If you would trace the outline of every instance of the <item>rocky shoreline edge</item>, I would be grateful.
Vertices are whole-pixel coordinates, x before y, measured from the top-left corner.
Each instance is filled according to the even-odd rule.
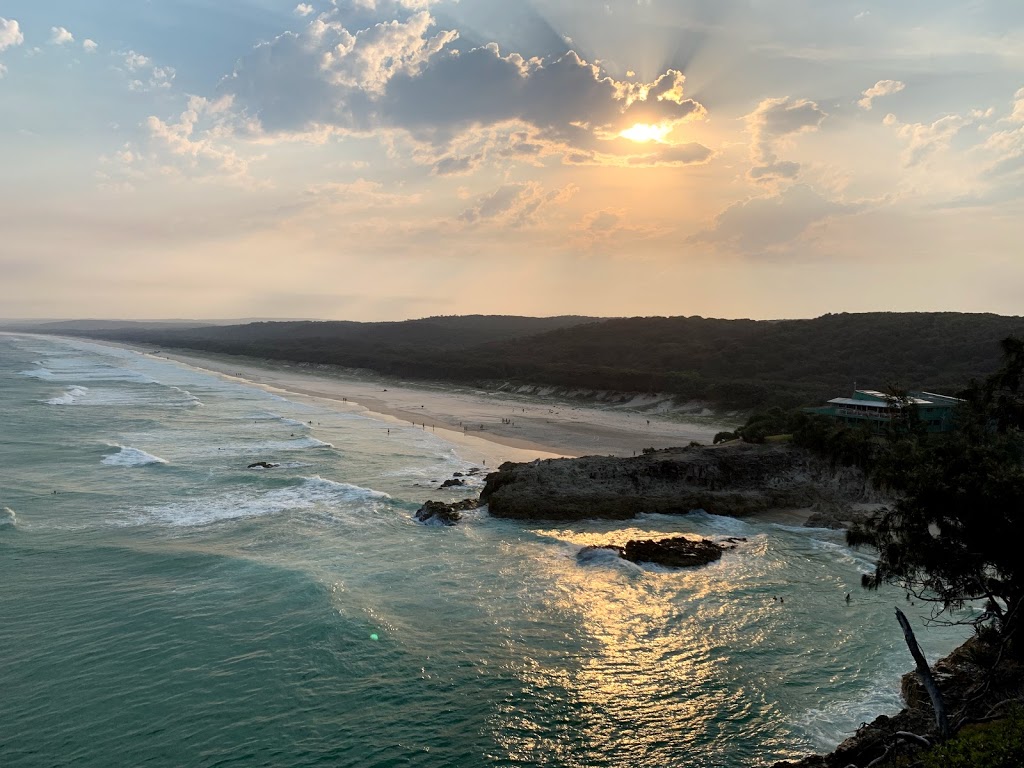
[[[857,468],[839,466],[790,444],[757,445],[734,443],[717,446],[696,445],[658,450],[627,458],[596,456],[505,464],[487,476],[479,497],[452,502],[427,501],[414,515],[418,522],[431,525],[456,525],[462,512],[486,506],[491,516],[525,520],[629,519],[640,513],[684,514],[698,510],[725,516],[746,517],[777,510],[807,510],[807,527],[846,528],[866,512],[891,501]],[[883,715],[864,725],[829,754],[776,763],[772,768],[844,768],[888,764],[889,759],[921,749],[926,739],[934,743],[934,719],[929,699],[915,671],[904,675],[900,691],[907,706],[894,716]],[[999,654],[977,635],[933,666],[948,707],[966,722],[991,718],[994,691],[993,673]],[[605,551],[637,563],[654,563],[670,567],[693,567],[715,562],[739,540],[712,541],[675,537],[661,540],[630,541],[621,546],[584,547],[577,556],[581,563]],[[1002,679],[1017,686],[1024,676],[1000,671]]]

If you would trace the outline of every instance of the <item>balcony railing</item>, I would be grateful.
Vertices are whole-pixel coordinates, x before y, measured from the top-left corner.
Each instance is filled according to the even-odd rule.
[[[836,411],[836,415],[857,418],[869,419],[879,421],[890,421],[894,413],[888,410],[883,411],[851,408],[847,407],[837,407]]]

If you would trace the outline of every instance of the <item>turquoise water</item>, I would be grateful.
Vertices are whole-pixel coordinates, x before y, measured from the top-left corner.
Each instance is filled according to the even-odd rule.
[[[857,586],[871,560],[843,546],[841,534],[693,514],[685,517],[650,516],[625,523],[525,525],[473,513],[456,529],[415,525],[410,515],[440,481],[472,465],[434,434],[283,397],[162,359],[80,341],[0,335],[0,509],[0,619],[0,765],[5,766],[671,766],[752,766],[834,745],[867,719],[898,708],[897,678],[912,666],[891,610],[907,603],[899,592],[862,593]],[[679,532],[749,539],[710,568],[676,572],[597,558],[579,562],[580,545]],[[964,630],[922,629],[921,615],[915,617],[925,651],[933,658],[959,643]],[[257,459],[281,463],[271,471],[245,469]]]

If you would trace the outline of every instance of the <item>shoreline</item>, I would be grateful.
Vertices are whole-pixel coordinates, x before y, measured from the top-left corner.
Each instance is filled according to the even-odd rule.
[[[420,427],[437,433],[449,442],[465,448],[480,449],[483,443],[492,446],[488,452],[507,455],[509,460],[597,455],[630,456],[640,454],[644,448],[682,447],[694,441],[710,444],[715,434],[727,425],[678,421],[614,406],[601,407],[540,397],[487,392],[439,382],[409,383],[369,373],[365,376],[328,368],[315,368],[310,364],[295,363],[74,337],[60,337],[109,346],[175,362],[270,391],[320,401],[388,423]]]
[[[435,382],[409,384],[369,373],[364,376],[338,368],[311,368],[310,364],[293,364],[256,358],[73,337],[59,337],[67,340],[105,346],[176,364],[301,402],[305,401],[340,412],[354,413],[381,422],[382,430],[415,428],[427,430],[451,445],[463,459],[492,471],[506,462],[527,463],[540,459],[598,456],[625,458],[640,455],[646,447],[661,449],[686,447],[692,440],[708,444],[723,425],[680,422],[616,406],[595,407],[530,396],[483,392]],[[785,507],[757,512],[758,522],[803,528],[812,514],[812,509]]]

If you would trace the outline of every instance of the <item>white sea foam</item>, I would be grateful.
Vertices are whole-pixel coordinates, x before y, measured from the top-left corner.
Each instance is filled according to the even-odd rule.
[[[581,548],[574,548],[573,556],[580,565],[618,568],[637,571],[641,570],[640,566],[630,561],[623,559],[616,551],[601,547],[585,547]]]
[[[91,388],[80,386],[73,386],[61,396],[42,401],[52,405],[123,406],[146,406],[158,408],[187,408],[200,407],[204,404],[188,391],[177,387],[166,387],[162,386],[142,388],[136,387],[107,387],[95,385]]]
[[[157,464],[168,464],[167,460],[146,452],[146,451],[128,446],[114,445],[110,447],[116,447],[120,449],[118,453],[109,455],[103,459],[101,463],[109,466],[128,467],[136,467]]]
[[[482,469],[479,464],[471,464],[456,456],[454,452],[450,452],[435,463],[424,465],[401,462],[399,467],[382,473],[384,477],[395,478],[416,487],[428,487],[436,489],[446,480],[454,477],[455,472],[461,473],[466,487],[483,487],[487,472],[481,471],[474,475],[468,474],[472,468]],[[404,457],[400,454],[393,454],[391,458],[399,461]],[[420,434],[418,430],[411,430],[416,435]]]
[[[40,366],[39,368],[21,371],[19,375],[26,377],[44,380],[52,380],[56,378],[56,375],[51,371]]]
[[[298,439],[287,441],[286,446],[293,449],[318,448],[325,448],[334,449],[333,444],[309,436]]]
[[[365,509],[390,498],[388,494],[351,484],[335,482],[318,476],[302,478],[298,485],[253,493],[228,493],[217,496],[203,496],[156,506],[130,510],[130,518],[121,524],[160,524],[177,527],[201,526],[229,520],[266,516],[324,508],[336,514],[341,504],[356,514],[365,514]]]
[[[852,565],[862,574],[872,574],[875,570],[875,560],[869,553],[851,549],[848,545],[817,539],[809,540],[813,549],[826,553],[833,561]]]
[[[22,376],[44,380],[65,382],[74,381],[112,381],[150,384],[155,382],[152,378],[134,370],[87,362],[77,359],[49,359],[36,368],[19,372]]]
[[[900,710],[903,705],[899,692],[898,681],[903,667],[889,663],[887,669],[877,675],[860,695],[852,699],[834,694],[823,707],[809,710],[801,716],[794,717],[794,723],[803,730],[806,736],[818,750],[827,751],[852,734],[861,723],[870,721],[880,714],[894,713]]]
[[[17,517],[15,511],[8,507],[3,507],[0,511],[0,529],[7,528],[12,528],[17,526]]]
[[[170,389],[179,393],[184,397],[186,405],[193,407],[203,407],[204,403],[192,393],[186,389],[174,385],[170,385]],[[155,381],[152,383],[160,383]]]
[[[260,411],[249,417],[255,421],[276,421],[287,426],[292,427],[308,429],[310,425],[306,422],[279,414],[272,411]]]
[[[391,498],[389,494],[352,484],[329,480],[317,475],[310,477],[303,477],[304,487],[312,491],[343,495],[347,500],[358,499],[387,499]]]
[[[69,405],[73,404],[85,396],[89,392],[88,388],[79,386],[75,386],[66,391],[63,395],[45,400],[45,403],[51,405]]]
[[[277,452],[324,449],[334,449],[334,445],[310,436],[304,436],[292,439],[264,441],[256,443],[240,444],[235,444],[228,446],[223,446],[225,450],[238,455],[257,455],[262,456],[271,455]]]

